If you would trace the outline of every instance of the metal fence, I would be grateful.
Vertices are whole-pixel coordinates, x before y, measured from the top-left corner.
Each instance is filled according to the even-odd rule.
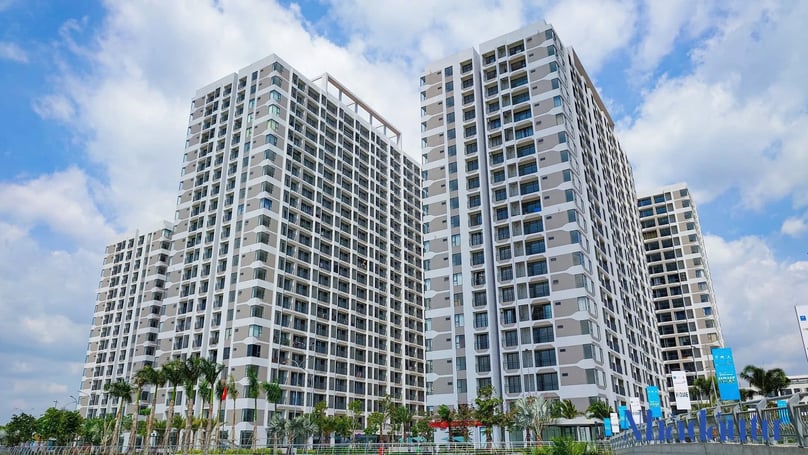
[[[802,404],[800,393],[785,397],[766,398],[759,400],[719,405],[645,423],[635,425],[610,438],[609,443],[612,449],[618,449],[669,442],[705,442],[731,444],[758,444],[808,447],[808,404]]]
[[[254,450],[248,447],[229,449],[210,449],[210,455],[223,454],[246,455],[250,454],[271,455],[303,454],[318,455],[358,455],[362,454],[385,455],[414,454],[450,455],[473,454],[530,454],[542,445],[551,445],[553,441],[542,441],[527,444],[505,442],[489,444],[483,443],[396,443],[382,444],[378,443],[313,444],[301,444],[288,447],[282,443],[273,451],[273,447],[260,447]],[[128,452],[125,448],[96,446],[49,447],[43,446],[0,447],[0,455],[125,455],[129,454],[146,455],[142,450]],[[184,454],[180,446],[150,449],[148,455],[175,455]],[[587,446],[592,452],[609,453],[608,445],[602,442],[586,442]],[[193,455],[201,455],[202,451],[198,448],[188,451]]]

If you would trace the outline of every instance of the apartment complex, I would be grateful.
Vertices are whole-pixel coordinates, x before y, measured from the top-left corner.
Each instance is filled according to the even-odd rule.
[[[360,400],[366,413],[376,410],[386,395],[415,412],[423,409],[425,400],[422,280],[421,178],[419,165],[401,151],[400,132],[328,74],[311,81],[274,55],[199,89],[192,102],[170,250],[162,250],[169,258],[156,341],[150,331],[146,342],[155,342],[152,357],[134,357],[139,360],[119,374],[123,377],[149,363],[162,364],[174,358],[199,355],[226,365],[228,372],[246,389],[248,368],[256,370],[260,380],[279,380],[284,395],[276,411],[291,416],[306,412],[323,400],[335,414],[345,414],[350,401]],[[262,399],[256,416],[244,389],[236,403],[236,441],[251,442],[254,419],[259,423],[259,444],[267,443],[263,429],[270,411]],[[167,393],[160,389],[158,416],[166,410]],[[183,399],[177,400],[177,412],[184,410]],[[230,422],[232,409],[228,406],[226,420]],[[88,359],[88,369],[96,366]]]
[[[130,378],[143,364],[155,362],[157,340],[166,287],[167,270],[169,262],[173,224],[165,222],[147,231],[137,231],[120,237],[106,247],[82,378],[79,405],[84,417],[96,417],[116,413],[118,403],[108,399],[103,389],[105,384],[121,378]]]
[[[724,346],[723,338],[718,316],[718,311],[696,207],[691,194],[685,184],[681,183],[657,189],[638,197],[638,206],[650,282],[655,307],[665,372],[671,387],[670,372],[675,371],[686,371],[689,385],[698,377],[706,378],[715,375],[711,349]]]
[[[472,403],[481,387],[491,385],[507,404],[528,393],[572,400],[581,412],[594,400],[603,399],[613,406],[628,405],[633,397],[647,409],[646,385],[664,386],[661,355],[643,254],[632,169],[615,136],[613,122],[574,50],[561,44],[552,27],[542,22],[505,35],[430,64],[421,77],[421,107],[427,369],[427,407]]]

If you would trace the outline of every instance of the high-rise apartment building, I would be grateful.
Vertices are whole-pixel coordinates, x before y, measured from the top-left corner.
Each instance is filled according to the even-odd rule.
[[[198,90],[192,102],[175,219],[166,280],[155,347],[155,357],[145,357],[123,373],[135,371],[149,363],[162,364],[172,359],[196,355],[221,362],[240,385],[236,407],[236,442],[250,443],[255,418],[259,424],[259,444],[267,442],[263,432],[270,408],[260,399],[257,416],[252,413],[253,402],[245,392],[248,368],[256,370],[260,380],[278,380],[284,392],[276,411],[291,416],[309,411],[322,400],[334,414],[348,414],[348,403],[358,399],[366,413],[376,410],[386,396],[416,412],[424,408],[424,358],[422,282],[421,178],[419,165],[402,152],[399,132],[373,110],[327,74],[311,81],[273,55]],[[167,394],[161,388],[157,413],[165,413]],[[184,410],[183,399],[177,400],[177,412]],[[230,422],[232,410],[228,405],[226,420]]]
[[[158,334],[166,284],[167,270],[169,262],[173,224],[164,221],[160,226],[144,231],[137,231],[120,237],[107,246],[96,299],[78,405],[85,417],[96,417],[116,413],[117,403],[107,397],[103,389],[105,384],[121,378],[128,378],[144,364],[155,360]]]
[[[675,371],[685,371],[690,386],[697,377],[707,378],[715,375],[711,349],[724,346],[717,307],[696,207],[686,184],[676,184],[653,190],[638,197],[638,206],[650,282],[655,307],[665,372],[671,385],[670,372]]]
[[[603,399],[615,408],[638,398],[646,409],[646,385],[664,386],[657,330],[643,255],[632,170],[615,137],[613,122],[574,50],[563,46],[551,26],[541,23],[512,32],[428,65],[421,78],[421,97],[427,369],[427,405],[472,403],[480,388],[489,384],[509,403],[528,393],[572,400],[582,412],[592,400]]]

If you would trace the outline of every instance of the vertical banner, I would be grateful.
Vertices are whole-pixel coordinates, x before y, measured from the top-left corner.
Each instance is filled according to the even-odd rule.
[[[646,389],[647,399],[651,413],[651,418],[662,418],[661,408],[661,404],[659,392],[659,388],[656,386],[648,386]]]
[[[779,417],[782,424],[790,425],[791,423],[789,413],[787,400],[777,400],[776,404],[777,408],[777,412]]]
[[[718,386],[720,399],[725,401],[732,400],[740,400],[740,394],[737,377],[732,352],[730,348],[713,348],[712,353]]]
[[[642,411],[641,407],[640,398],[636,397],[631,397],[630,399],[629,408],[635,423],[640,423],[642,419]]]
[[[618,406],[618,410],[619,426],[621,430],[629,428],[629,425],[627,416],[628,410],[625,405]]]
[[[607,436],[613,436],[611,420],[610,418],[605,418],[603,419],[604,431],[604,435]]]
[[[691,410],[691,404],[686,374],[684,371],[672,371],[671,373],[676,407],[678,411]]]
[[[620,429],[619,425],[619,421],[618,414],[616,413],[610,413],[610,420],[612,433],[615,434],[619,433]]]

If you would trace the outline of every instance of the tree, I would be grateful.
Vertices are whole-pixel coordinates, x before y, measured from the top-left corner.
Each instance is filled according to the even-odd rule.
[[[166,382],[171,385],[171,391],[169,397],[169,402],[166,414],[166,422],[173,423],[174,421],[175,405],[177,387],[183,380],[181,365],[182,365],[182,360],[177,359],[169,362],[162,367],[162,371]],[[170,444],[170,437],[173,425],[167,424],[163,437],[162,445],[167,446]]]
[[[10,446],[14,446],[31,441],[37,430],[37,419],[33,416],[24,412],[22,413],[13,415],[9,422],[5,427],[7,444]]]
[[[373,412],[368,415],[365,430],[364,428],[364,433],[368,435],[377,435],[379,432],[384,420],[384,415],[379,412]]]
[[[611,413],[613,412],[611,407],[609,406],[607,402],[600,400],[592,402],[586,411],[589,417],[601,419],[609,418]]]
[[[232,424],[231,433],[231,445],[235,448],[235,437],[236,415],[236,402],[239,395],[239,392],[237,388],[237,384],[234,377],[230,374],[227,385],[227,389],[233,403],[233,411],[231,419]]]
[[[277,406],[283,396],[283,392],[277,380],[272,382],[265,381],[261,383],[261,386],[264,391],[266,400],[268,404],[272,404],[272,412],[274,416]],[[320,402],[324,404],[326,402]]]
[[[224,378],[220,378],[216,383],[215,392],[218,399],[218,410],[214,428],[212,433],[216,438],[215,440],[218,448],[218,443],[220,439],[220,432],[224,424],[223,407],[226,402],[227,388],[227,380]]]
[[[157,402],[158,390],[165,385],[166,379],[162,369],[155,369],[150,365],[148,365],[138,373],[144,375],[148,384],[154,386],[151,395],[151,402],[145,430],[143,453],[149,453],[151,442],[151,433],[153,428],[155,412]]]
[[[318,427],[319,431],[319,440],[320,444],[323,444],[323,440],[330,444],[330,435],[335,430],[333,417],[327,416],[325,412],[327,407],[327,401],[323,400],[316,403],[310,415],[310,417]],[[267,392],[267,396],[269,396],[269,392]]]
[[[420,415],[415,418],[415,423],[411,427],[411,432],[412,436],[417,436],[425,438],[427,442],[432,442],[434,437],[434,432],[427,417],[422,415]]]
[[[147,369],[151,370],[152,366],[148,365],[134,374],[132,383],[135,387],[135,406],[131,417],[133,422],[129,430],[129,454],[134,453],[137,439],[136,435],[140,412],[140,404],[143,387],[149,383],[150,375],[151,374]]]
[[[65,446],[72,442],[80,432],[82,427],[82,418],[77,411],[73,411],[61,410],[51,406],[37,421],[37,434],[44,439],[55,439],[56,446]]]
[[[385,442],[385,425],[386,421],[390,418],[394,405],[393,401],[391,396],[387,395],[379,402],[379,412],[382,416],[382,420],[380,426],[380,442]]]
[[[349,410],[352,412],[351,429],[351,433],[350,438],[352,442],[355,437],[356,431],[359,425],[359,416],[364,410],[364,402],[357,400],[352,400],[348,405]]]
[[[268,436],[271,436],[273,440],[273,454],[277,451],[278,441],[279,437],[283,437],[285,433],[286,424],[286,420],[280,414],[276,414],[271,417],[268,422],[267,429]]]
[[[564,400],[555,400],[551,402],[551,412],[550,410],[551,417],[555,419],[560,418],[571,419],[576,417],[581,414],[581,413],[570,399]]]
[[[132,385],[128,382],[122,379],[120,379],[115,382],[108,383],[104,387],[104,391],[109,395],[115,398],[117,398],[119,403],[116,415],[116,421],[113,433],[113,438],[109,447],[109,453],[114,454],[117,448],[119,437],[119,433],[125,405],[131,402],[133,389]]]
[[[711,405],[715,403],[717,387],[717,381],[714,375],[707,377],[696,377],[691,388],[700,401],[707,400]]]
[[[486,441],[487,446],[491,448],[493,441],[493,427],[502,425],[503,416],[501,409],[503,400],[495,395],[493,386],[487,385],[478,390],[478,395],[475,399],[474,417],[485,427]]]
[[[448,441],[450,445],[453,441],[452,428],[452,424],[454,420],[455,416],[455,412],[452,408],[445,404],[440,404],[436,410],[436,414],[439,421],[446,424],[448,431]]]
[[[247,394],[249,398],[253,399],[253,424],[252,447],[253,451],[255,451],[257,447],[258,424],[257,411],[257,404],[261,389],[258,378],[258,367],[254,366],[248,366],[246,372],[247,372],[248,384]]]
[[[543,427],[552,420],[550,402],[540,395],[532,395],[530,396],[525,396],[515,401],[513,407],[513,420],[512,427],[516,429],[524,429],[526,432],[526,442],[530,442],[531,431],[537,441],[541,441]]]
[[[203,394],[203,399],[207,399],[208,409],[208,416],[205,435],[205,440],[203,444],[203,454],[207,455],[210,445],[212,429],[214,418],[213,412],[214,410],[214,402],[215,398],[214,393],[221,397],[222,390],[217,390],[216,385],[221,384],[220,377],[221,373],[224,369],[224,365],[219,364],[212,360],[202,359],[200,367],[200,371],[209,389],[207,394]],[[215,418],[218,423],[218,412]]]
[[[341,415],[333,417],[334,427],[334,432],[338,435],[343,438],[350,438],[352,435],[352,431],[354,427],[354,419],[345,415]]]
[[[111,436],[115,421],[114,415],[108,414],[103,417],[85,419],[81,431],[81,436],[85,443],[95,445],[106,446]]]
[[[396,429],[401,428],[402,442],[406,437],[406,432],[408,428],[412,421],[412,414],[406,406],[401,405],[393,408],[390,413],[390,417],[391,423]]]
[[[474,411],[472,407],[467,404],[460,404],[455,414],[455,421],[460,424],[455,426],[465,442],[469,441],[469,426],[474,418]]]
[[[782,369],[778,368],[767,370],[751,365],[747,365],[740,374],[740,377],[745,380],[762,395],[766,398],[780,393],[781,390],[785,388],[790,384],[790,380]]]
[[[201,366],[203,361],[198,355],[192,355],[180,364],[180,369],[182,378],[182,382],[186,395],[186,414],[185,431],[183,437],[183,450],[187,453],[191,449],[194,418],[194,408],[197,383],[202,374]]]

